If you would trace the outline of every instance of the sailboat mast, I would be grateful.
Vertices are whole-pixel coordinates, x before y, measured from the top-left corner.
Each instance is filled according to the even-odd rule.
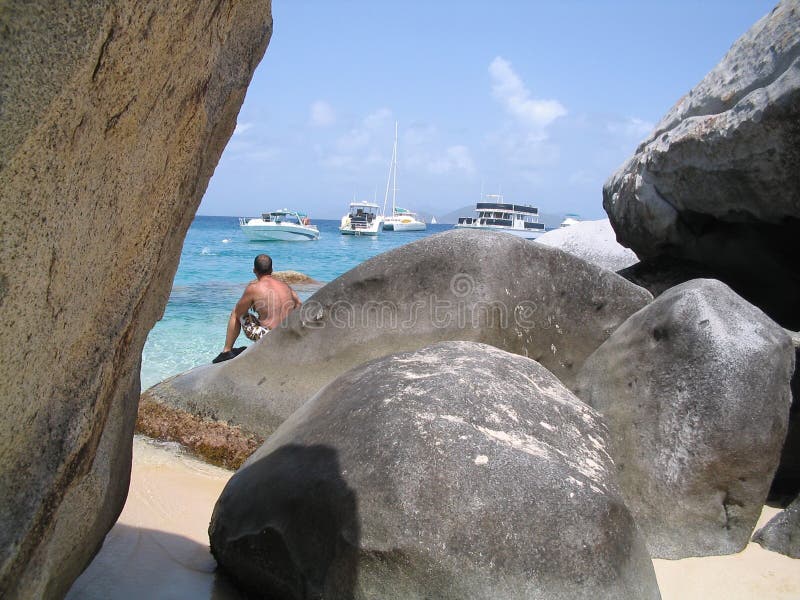
[[[393,186],[392,209],[392,215],[395,215],[396,205],[397,181],[397,163],[398,141],[398,123],[396,120],[395,125],[395,135],[393,155]]]
[[[389,172],[387,177],[387,181],[382,212],[384,217],[386,216],[386,208],[388,200],[389,189],[391,184],[393,171],[396,159],[396,139],[394,144],[393,149],[392,157],[390,161]],[[392,214],[395,212],[392,210]]]

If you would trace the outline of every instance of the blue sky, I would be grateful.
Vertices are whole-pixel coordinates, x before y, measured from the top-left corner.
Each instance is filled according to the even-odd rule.
[[[532,204],[549,213],[577,212],[584,218],[603,218],[601,186],[670,107],[716,65],[737,38],[776,4],[759,0],[646,1],[453,1],[273,0],[274,33],[265,56],[256,71],[238,119],[237,129],[225,150],[197,214],[245,216],[287,206],[307,211],[315,218],[340,218],[353,198],[383,200],[396,120],[399,124],[398,204],[439,216],[478,200],[480,194],[502,191],[507,201]]]

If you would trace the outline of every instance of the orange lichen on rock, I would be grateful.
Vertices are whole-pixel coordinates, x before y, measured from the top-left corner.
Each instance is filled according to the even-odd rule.
[[[145,392],[140,399],[136,428],[136,432],[156,439],[177,442],[183,445],[192,453],[209,463],[221,467],[235,470],[264,442],[263,438],[252,433],[244,432],[238,427],[222,422],[200,417],[187,412],[164,405],[152,399]]]

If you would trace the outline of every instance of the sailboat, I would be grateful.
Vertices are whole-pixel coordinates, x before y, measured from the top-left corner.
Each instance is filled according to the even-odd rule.
[[[437,221],[434,215],[431,219],[430,223],[433,225],[433,224],[437,224]]]
[[[384,216],[383,223],[383,231],[422,231],[426,229],[426,225],[424,221],[418,217],[416,213],[396,205],[397,185],[397,160],[398,138],[398,125],[396,121],[395,126],[395,137],[384,201],[383,212]],[[388,200],[390,184],[392,188],[392,207],[391,214],[386,217],[386,207]]]

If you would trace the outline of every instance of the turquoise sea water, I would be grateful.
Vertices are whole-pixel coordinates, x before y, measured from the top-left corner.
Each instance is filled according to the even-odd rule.
[[[266,253],[272,257],[275,270],[297,270],[323,282],[328,282],[375,255],[432,234],[450,229],[452,225],[429,225],[425,232],[386,232],[376,237],[356,237],[339,235],[337,220],[314,220],[322,235],[316,242],[250,242],[239,231],[238,218],[197,216],[188,231],[165,314],[149,334],[143,353],[141,377],[143,390],[166,378],[212,360],[222,349],[228,317],[246,284],[253,279],[252,269],[253,259],[257,254]],[[312,293],[298,288],[301,299],[305,300]],[[248,340],[241,334],[237,345],[249,344]]]

